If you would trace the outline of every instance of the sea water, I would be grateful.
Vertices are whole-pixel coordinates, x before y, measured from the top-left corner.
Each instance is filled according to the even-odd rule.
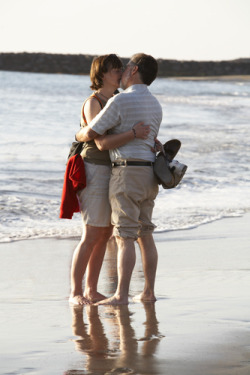
[[[156,232],[188,229],[226,217],[242,215],[250,210],[250,154],[249,150],[250,138],[250,81],[239,77],[234,79],[190,80],[159,78],[151,85],[150,90],[159,100],[163,109],[163,119],[158,138],[163,143],[173,138],[181,140],[182,146],[176,158],[180,162],[188,165],[188,169],[181,183],[176,189],[168,190],[160,189],[155,205],[152,221],[157,225]],[[69,148],[79,127],[82,101],[91,93],[89,77],[85,76],[7,72],[1,71],[0,78],[0,242],[7,242],[16,240],[47,237],[72,237],[81,235],[81,214],[76,212],[72,220],[59,220],[59,212],[65,167]]]

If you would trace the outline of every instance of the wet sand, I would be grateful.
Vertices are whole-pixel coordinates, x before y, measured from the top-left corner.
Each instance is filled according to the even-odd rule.
[[[0,292],[1,308],[0,313],[1,351],[0,374],[65,374],[69,375],[96,374],[147,374],[188,375],[250,375],[250,303],[249,296],[250,274],[250,259],[249,242],[250,213],[240,218],[229,218],[186,231],[179,231],[155,235],[159,256],[156,289],[158,300],[155,304],[144,304],[130,300],[129,305],[118,307],[104,306],[70,307],[68,303],[69,289],[69,275],[72,253],[78,240],[42,239],[0,244]],[[111,247],[107,252],[101,275],[99,291],[109,296],[116,288],[116,252]],[[140,293],[143,287],[143,274],[138,249],[137,260],[131,283],[131,297]]]

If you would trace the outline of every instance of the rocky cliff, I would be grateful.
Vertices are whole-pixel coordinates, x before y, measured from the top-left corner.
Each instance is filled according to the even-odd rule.
[[[90,66],[94,56],[90,55],[70,55],[58,54],[36,53],[0,53],[0,70],[12,71],[29,72],[57,73],[70,74],[89,74]],[[183,61],[159,59],[159,77],[201,77],[233,75],[250,75],[250,59],[242,59],[227,61]],[[128,63],[128,58],[122,58],[124,64]]]

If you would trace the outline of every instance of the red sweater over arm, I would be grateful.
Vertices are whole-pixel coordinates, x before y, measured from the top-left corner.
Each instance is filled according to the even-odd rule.
[[[86,180],[84,163],[82,157],[78,154],[71,157],[68,161],[65,173],[62,194],[60,210],[60,218],[72,219],[73,213],[75,212],[79,212],[80,210],[78,199],[76,193],[80,190],[84,189],[86,185]]]

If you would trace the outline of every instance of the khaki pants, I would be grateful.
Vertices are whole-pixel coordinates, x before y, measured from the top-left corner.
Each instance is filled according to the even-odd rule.
[[[158,193],[158,184],[153,171],[153,167],[149,166],[124,166],[112,168],[111,177],[109,187],[109,196],[112,214],[111,217],[111,221],[114,226],[114,235],[126,238],[132,238],[136,239],[139,237],[153,232],[155,225],[151,222],[153,209],[154,205],[154,201]]]

